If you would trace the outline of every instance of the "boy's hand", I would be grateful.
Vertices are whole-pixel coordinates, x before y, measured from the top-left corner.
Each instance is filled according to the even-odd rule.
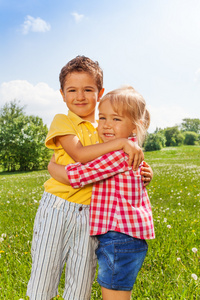
[[[142,150],[137,144],[130,140],[126,140],[126,141],[122,149],[128,156],[129,158],[128,162],[129,166],[132,166],[133,164],[133,169],[135,172],[138,168],[140,164],[144,159],[144,155]]]
[[[153,171],[151,167],[144,161],[144,163],[142,167],[141,168],[142,181],[144,182],[144,186],[147,186],[153,178]]]

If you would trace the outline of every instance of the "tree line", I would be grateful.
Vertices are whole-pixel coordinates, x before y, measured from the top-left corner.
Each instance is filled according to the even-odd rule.
[[[155,132],[147,135],[146,142],[145,140],[144,147],[145,151],[149,151],[160,150],[164,147],[174,146],[189,145],[199,145],[200,143],[200,119],[194,118],[196,119],[186,118],[185,117],[180,125],[164,128],[166,129],[161,129],[157,128]]]
[[[45,169],[52,155],[52,151],[46,148],[44,143],[48,130],[47,126],[43,124],[43,120],[36,116],[31,115],[27,116],[24,111],[25,106],[20,106],[20,103],[14,100],[4,105],[0,110],[0,171],[25,171]],[[162,129],[157,128],[155,132],[147,135],[147,137],[144,146],[145,151],[159,150],[167,146],[194,145],[200,144],[200,119],[191,119],[187,118],[179,125]]]

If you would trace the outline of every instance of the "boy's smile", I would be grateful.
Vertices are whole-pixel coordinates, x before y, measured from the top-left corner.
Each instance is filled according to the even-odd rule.
[[[109,100],[104,100],[101,104],[99,108],[99,118],[98,129],[98,133],[101,139],[105,142],[118,138],[126,138],[130,137],[135,129],[135,127],[130,118],[126,116],[121,116],[113,110],[113,108]]]
[[[95,110],[96,104],[99,100],[103,93],[103,88],[99,93],[96,82],[92,75],[88,73],[84,72],[74,72],[66,76],[65,84],[63,91],[61,89],[61,93],[64,101],[67,105],[70,111],[71,111],[83,119],[91,122],[95,122]]]

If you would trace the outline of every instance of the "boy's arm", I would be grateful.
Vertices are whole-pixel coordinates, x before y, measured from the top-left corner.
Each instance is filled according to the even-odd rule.
[[[143,165],[141,168],[142,181],[144,182],[144,186],[146,186],[150,183],[153,178],[153,171],[150,165],[148,165],[144,160]]]
[[[63,136],[58,136],[56,139],[57,145],[60,144],[69,155],[76,161],[80,162],[84,164],[101,156],[112,151],[122,150],[128,155],[129,159],[129,166],[133,165],[133,170],[137,170],[140,164],[144,159],[144,155],[142,150],[137,144],[132,141],[125,138],[116,139],[105,143],[98,144],[87,146],[83,146],[77,136],[73,135],[67,135]]]
[[[65,167],[66,166],[55,163],[55,156],[53,155],[48,165],[48,171],[53,178],[60,182],[64,184],[70,185],[70,183],[69,179],[65,170]]]

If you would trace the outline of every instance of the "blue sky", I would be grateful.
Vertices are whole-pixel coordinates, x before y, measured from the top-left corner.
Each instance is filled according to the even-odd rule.
[[[151,121],[150,132],[154,131],[156,127],[163,128],[180,124],[183,118],[200,118],[200,0],[103,0],[99,1],[89,0],[81,1],[23,0],[19,1],[9,0],[0,0],[0,106],[2,107],[4,103],[15,99],[20,101],[22,105],[26,105],[26,113],[41,116],[48,126],[56,113],[68,112],[59,92],[59,73],[62,66],[77,55],[84,55],[98,61],[104,72],[104,86],[106,92],[126,84],[130,84],[144,96],[151,114]]]

